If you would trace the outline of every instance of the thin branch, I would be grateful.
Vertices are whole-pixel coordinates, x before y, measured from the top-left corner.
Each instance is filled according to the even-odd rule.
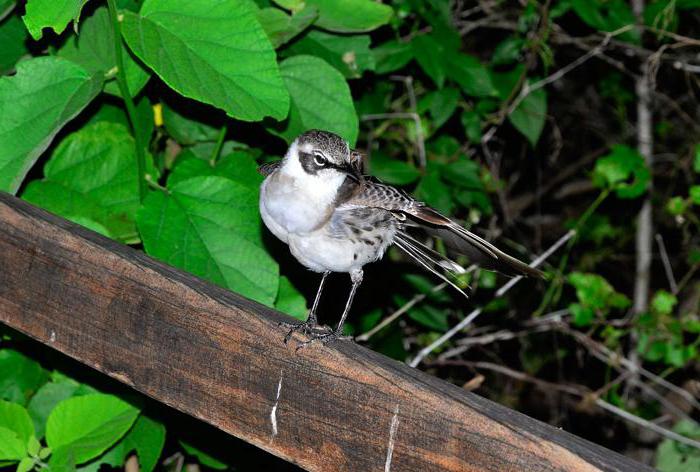
[[[421,350],[408,364],[412,367],[415,367],[429,354],[467,326],[481,314],[483,308],[479,307],[474,310],[464,319],[428,346]],[[541,255],[530,263],[530,267],[535,268],[542,264],[548,258],[575,235],[576,231],[570,230]],[[494,298],[500,298],[524,277],[516,276],[503,285],[496,293]]]
[[[676,441],[695,448],[700,449],[700,442],[679,434],[671,430],[662,427],[652,422],[630,413],[599,398],[594,401],[596,405],[603,409],[637,425],[650,430],[669,439]]]
[[[658,232],[655,237],[660,253],[664,268],[672,293],[677,294],[678,292],[678,288],[670,262],[663,238]]]

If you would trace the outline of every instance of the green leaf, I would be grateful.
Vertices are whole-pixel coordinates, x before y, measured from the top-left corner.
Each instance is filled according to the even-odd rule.
[[[33,422],[37,437],[42,438],[45,433],[45,428],[46,422],[53,408],[60,402],[73,396],[78,390],[80,386],[77,382],[69,379],[64,379],[59,381],[46,383],[37,391],[28,404],[28,412]]]
[[[390,158],[380,152],[373,152],[370,164],[371,173],[382,181],[394,185],[406,185],[416,181],[420,176],[420,171],[414,166],[404,161]]]
[[[614,190],[617,196],[625,199],[638,197],[645,193],[651,176],[642,156],[636,150],[624,145],[614,145],[609,154],[598,159],[594,168],[592,179],[594,184],[599,187]]]
[[[20,460],[27,454],[27,445],[34,436],[34,428],[30,417],[25,408],[18,404],[0,400],[0,461],[9,460]]]
[[[48,418],[46,430],[46,440],[49,447],[56,451],[60,448],[68,448],[74,455],[76,464],[80,464],[98,456],[104,452],[123,436],[131,427],[139,414],[139,410],[128,403],[115,396],[104,394],[92,394],[70,398],[62,401],[54,409]]]
[[[64,59],[53,57],[40,57],[19,63],[15,76],[0,78],[0,149],[4,150],[0,156],[0,189],[14,194],[29,170],[37,159],[48,146],[58,131],[84,108],[97,94],[101,88],[102,78],[93,77],[81,67]]]
[[[403,42],[396,40],[390,40],[376,47],[371,50],[375,60],[375,72],[378,74],[386,74],[400,69],[413,59],[413,52],[411,44],[407,42]]]
[[[693,204],[698,205],[700,205],[700,185],[694,185],[690,187],[689,192],[690,200]]]
[[[288,314],[302,321],[306,320],[308,316],[308,310],[305,297],[293,286],[287,277],[281,276],[280,278],[278,295],[275,304],[275,308],[278,310]]]
[[[700,450],[679,443],[669,439],[664,439],[658,447],[656,453],[656,468],[662,472],[695,472],[700,469]],[[680,420],[673,429],[678,433],[694,439],[700,439],[700,426],[695,422],[687,420]]]
[[[278,266],[263,247],[258,206],[258,188],[218,176],[191,178],[169,186],[170,193],[154,192],[148,195],[137,215],[137,222],[147,253],[155,257],[269,306],[273,304],[278,292]]]
[[[191,145],[201,142],[211,142],[216,141],[219,133],[219,129],[206,123],[185,116],[164,103],[162,106],[162,112],[163,124],[169,135],[181,145]]]
[[[25,27],[19,17],[14,15],[0,23],[0,43],[2,46],[0,49],[0,75],[4,75],[13,70],[19,59],[23,56],[29,53],[26,42],[27,38]],[[0,7],[0,15],[2,10]]]
[[[652,309],[657,313],[663,315],[670,315],[678,302],[676,296],[664,290],[658,290],[655,294],[652,300],[651,305]]]
[[[682,197],[676,196],[669,199],[666,205],[666,209],[671,215],[678,216],[683,214],[688,208],[688,201]]]
[[[442,88],[444,84],[446,73],[445,52],[443,47],[429,34],[427,35],[418,35],[411,40],[412,53],[418,63],[426,74],[431,78],[438,88]]]
[[[35,40],[41,39],[43,32],[43,28],[50,28],[57,34],[62,33],[70,21],[75,21],[77,25],[81,9],[88,0],[28,0],[25,9],[26,12],[23,19],[27,29]]]
[[[446,310],[437,308],[429,304],[421,304],[413,307],[407,313],[410,318],[428,328],[439,331],[445,331],[449,329],[448,314]],[[409,300],[405,300],[401,297],[396,297],[401,307]]]
[[[576,295],[581,305],[596,310],[603,310],[611,308],[625,309],[632,303],[622,294],[616,292],[606,279],[596,274],[573,272],[567,276],[567,281],[576,288]]]
[[[455,111],[460,97],[460,92],[456,88],[450,87],[445,87],[429,93],[420,101],[426,105],[433,119],[432,128],[433,132],[442,126],[452,115]]]
[[[69,219],[80,217],[91,219],[104,227],[119,240],[129,243],[139,242],[135,224],[135,214],[140,205],[134,141],[126,128],[119,124],[107,122],[96,122],[70,135],[61,142],[44,168],[45,179],[38,181],[32,181],[23,194],[23,199]],[[151,164],[145,170],[157,179],[157,173]]]
[[[195,2],[188,0],[146,0],[138,15],[125,10],[122,31],[129,46],[139,58],[150,67],[171,87],[182,95],[219,107],[232,117],[247,121],[258,121],[267,115],[282,120],[289,110],[289,98],[283,84],[275,58],[274,50],[256,17],[256,13],[248,1],[224,0],[215,3]]]
[[[78,64],[94,75],[104,75],[117,69],[116,60],[113,25],[109,15],[107,7],[100,7],[89,17],[85,18],[81,25],[80,35],[71,37],[62,48],[58,51],[58,55]],[[129,91],[132,96],[137,95],[146,84],[149,78],[149,74],[133,57],[126,47],[122,46],[122,52]],[[117,96],[121,95],[116,79],[112,78],[105,86],[105,92]]]
[[[491,58],[491,63],[494,65],[504,65],[513,63],[519,61],[522,49],[526,45],[526,41],[519,37],[511,36],[499,43],[496,47]]]
[[[454,207],[454,201],[451,196],[449,189],[442,181],[440,177],[440,173],[438,169],[429,167],[427,172],[421,180],[415,190],[415,194],[417,198],[424,201],[438,210],[443,213],[450,214]]]
[[[304,4],[316,7],[319,11],[319,16],[316,25],[327,30],[344,33],[368,32],[375,29],[389,22],[394,13],[391,7],[371,0],[306,0]]]
[[[254,158],[248,151],[236,151],[221,157],[213,168],[208,162],[197,157],[188,149],[180,154],[168,179],[167,186],[171,188],[178,183],[193,177],[212,176],[224,177],[238,184],[249,187],[251,191],[256,192],[263,180],[263,176],[257,171],[257,164]]]
[[[136,422],[131,430],[124,439],[123,444],[124,449],[127,453],[131,450],[136,450],[141,471],[146,472],[152,472],[155,468],[157,464],[165,443],[166,430],[163,424],[146,416],[141,415]]]
[[[103,454],[80,467],[80,472],[98,472],[104,464],[118,469],[123,467],[125,461],[131,452],[135,451],[138,458],[140,470],[144,472],[152,472],[157,464],[165,442],[165,427],[160,423],[144,415],[140,415],[133,426],[123,438]]]
[[[15,462],[23,459],[26,455],[26,443],[22,441],[17,432],[5,427],[0,424],[0,464],[5,464],[5,461]]]
[[[466,134],[471,143],[475,143],[475,144],[480,142],[482,138],[481,122],[481,118],[478,113],[473,110],[464,110],[460,118]]]
[[[28,400],[47,380],[48,374],[38,363],[19,352],[11,349],[0,349],[0,399],[10,401],[22,405],[26,405]]]
[[[369,48],[370,44],[370,35],[362,35],[344,36],[331,34],[316,30],[311,30],[288,48],[289,55],[301,55],[306,54],[319,57],[337,69],[347,78],[360,78],[365,70],[375,70],[375,60]]]
[[[528,94],[510,114],[508,118],[511,123],[519,132],[525,136],[533,147],[536,146],[544,127],[547,111],[547,94],[543,87]]]
[[[629,4],[624,0],[571,0],[572,7],[578,16],[586,23],[593,28],[604,31],[611,32],[635,23],[635,17]],[[638,31],[632,30],[619,36],[628,41],[639,42],[640,36]]]
[[[14,10],[15,6],[15,0],[0,0],[0,21],[1,21]]]
[[[488,69],[475,57],[469,55],[458,53],[460,54],[450,54],[445,63],[445,70],[450,79],[459,84],[464,92],[468,95],[476,97],[483,97],[496,96],[498,92],[493,83]]]
[[[75,450],[69,446],[64,446],[53,451],[48,464],[48,472],[75,472],[77,463]]]
[[[272,44],[276,48],[286,43],[306,29],[318,18],[318,11],[315,7],[306,6],[306,7],[290,16],[281,10],[274,8],[264,8],[259,10],[257,14],[257,18],[266,33]]]
[[[695,173],[700,173],[700,144],[697,144],[695,148],[695,152],[693,162],[693,169]]]
[[[582,306],[582,304],[574,303],[569,305],[568,309],[572,315],[574,325],[579,327],[590,326],[595,318],[595,313],[591,308]]]
[[[227,464],[218,460],[218,459],[185,441],[179,441],[181,445],[188,455],[194,456],[198,460],[201,465],[217,470],[223,470],[228,468]]]
[[[356,143],[358,132],[358,120],[348,85],[343,76],[334,68],[321,59],[313,56],[294,56],[280,63],[280,70],[291,97],[290,118],[268,130],[284,138],[287,142],[291,142],[299,135],[309,129],[321,129],[336,133],[348,141],[352,147]]]
[[[28,472],[34,468],[36,461],[34,458],[30,457],[24,457],[20,462],[17,467],[16,472]]]

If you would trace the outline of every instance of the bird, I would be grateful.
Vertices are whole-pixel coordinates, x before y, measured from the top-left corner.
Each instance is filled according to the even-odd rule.
[[[321,274],[320,284],[306,321],[298,323],[281,323],[290,329],[284,339],[285,345],[296,331],[309,337],[300,347],[319,340],[324,344],[337,339],[345,339],[342,331],[358,288],[363,281],[363,267],[380,259],[391,245],[395,245],[410,258],[466,296],[465,292],[451,279],[466,271],[462,266],[431,248],[409,232],[418,229],[443,240],[447,246],[464,255],[474,264],[512,276],[543,277],[542,272],[505,253],[459,224],[401,190],[364,175],[362,153],[351,148],[346,140],[331,132],[314,129],[303,133],[293,140],[282,160],[261,165],[258,170],[265,177],[260,188],[259,210],[264,224],[278,239],[287,244],[292,255],[306,268]],[[317,310],[326,279],[332,273],[349,273],[352,286],[336,330],[318,325]]]

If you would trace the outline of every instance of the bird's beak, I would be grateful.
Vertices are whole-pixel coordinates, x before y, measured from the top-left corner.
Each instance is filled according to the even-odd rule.
[[[359,183],[363,181],[363,176],[361,171],[354,165],[350,164],[350,165],[345,166],[344,170],[347,175],[352,179]]]
[[[363,180],[363,154],[356,150],[351,150],[351,157],[348,174],[352,176],[355,180],[359,182]]]

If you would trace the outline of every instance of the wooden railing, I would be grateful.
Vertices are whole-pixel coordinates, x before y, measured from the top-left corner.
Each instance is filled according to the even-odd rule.
[[[641,471],[645,467],[613,452],[470,393],[348,341],[314,346],[298,351],[282,342],[285,332],[277,323],[287,319],[284,315],[152,259],[138,251],[115,242],[5,194],[0,194],[0,321],[73,358],[112,377],[153,398],[311,471],[413,471],[598,470]]]

